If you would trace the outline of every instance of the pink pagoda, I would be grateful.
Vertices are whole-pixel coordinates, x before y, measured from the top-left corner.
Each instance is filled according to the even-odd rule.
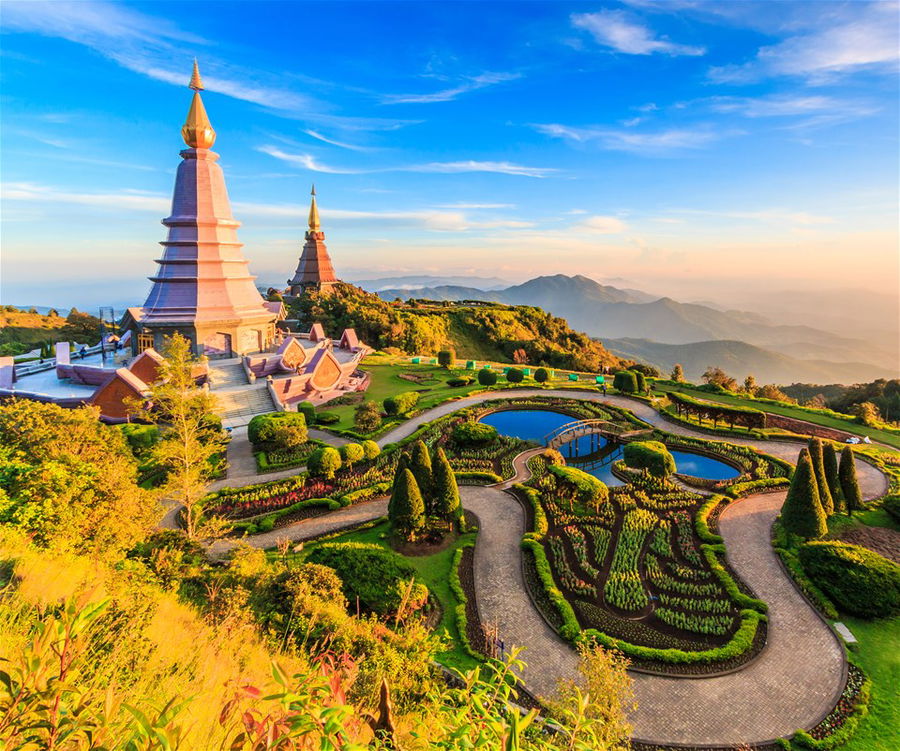
[[[275,335],[275,322],[283,316],[282,304],[265,302],[254,283],[237,237],[238,222],[233,218],[222,169],[217,163],[219,156],[210,150],[217,136],[209,121],[200,94],[203,87],[196,61],[189,87],[194,90],[193,100],[181,134],[188,147],[180,152],[182,161],[177,170],[171,216],[162,220],[168,231],[157,274],[150,278],[153,284],[143,307],[128,309],[122,325],[132,331],[133,354],[151,348],[160,349],[166,336],[177,332],[191,340],[195,354],[216,358],[230,357],[265,350],[272,345]]]
[[[308,229],[305,234],[305,243],[293,278],[288,281],[290,295],[297,296],[309,291],[314,291],[328,293],[339,280],[336,277],[324,240],[324,233],[321,229],[321,225],[316,200],[315,185],[311,192],[312,196],[308,220]]]

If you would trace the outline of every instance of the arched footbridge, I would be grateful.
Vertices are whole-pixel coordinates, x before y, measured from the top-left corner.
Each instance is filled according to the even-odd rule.
[[[604,419],[597,418],[595,419],[580,419],[563,424],[544,436],[543,443],[549,448],[555,448],[587,435],[598,435],[621,442],[631,441],[651,435],[653,430],[647,429],[634,429],[623,426]]]

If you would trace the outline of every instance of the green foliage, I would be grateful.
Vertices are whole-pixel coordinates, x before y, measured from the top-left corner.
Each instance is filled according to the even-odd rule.
[[[327,479],[333,479],[336,473],[342,466],[341,456],[338,450],[330,446],[326,446],[318,449],[310,455],[307,465],[310,473]]]
[[[510,367],[507,371],[506,376],[508,383],[521,383],[524,378],[524,373],[521,369],[517,368]]]
[[[431,513],[430,502],[433,490],[432,467],[431,457],[427,446],[421,439],[414,443],[410,458],[409,468],[415,477],[418,488],[426,504],[426,512]]]
[[[766,427],[767,421],[765,412],[753,408],[738,406],[728,406],[703,400],[697,399],[677,391],[668,391],[667,395],[678,415],[690,415],[702,420],[711,420],[715,427],[719,421],[727,422],[733,430],[735,425],[741,425],[749,429],[762,429]]]
[[[548,471],[574,489],[577,496],[578,501],[586,507],[591,507],[597,510],[601,505],[609,500],[609,489],[603,482],[589,474],[577,468],[564,465],[551,464],[547,466]]]
[[[826,517],[821,505],[814,471],[808,449],[803,449],[800,454],[796,468],[781,513],[781,520],[785,530],[789,533],[808,539],[816,539],[822,537],[827,530]]]
[[[370,400],[361,403],[357,406],[354,412],[354,425],[357,430],[364,434],[374,433],[382,425],[382,420],[381,411],[376,402]]]
[[[125,437],[131,449],[135,456],[140,457],[146,455],[159,439],[159,428],[154,425],[145,425],[137,423],[125,423],[118,426]]]
[[[351,542],[334,542],[317,545],[306,558],[306,562],[318,564],[334,569],[343,584],[343,593],[351,607],[355,607],[357,597],[362,608],[382,616],[395,615],[402,602],[403,584],[414,577],[415,570],[403,557],[374,544]]]
[[[358,443],[349,443],[340,447],[339,451],[344,465],[352,469],[353,465],[365,458],[365,451],[362,445]]]
[[[623,457],[627,466],[637,469],[647,469],[653,476],[664,477],[675,473],[676,467],[674,459],[664,444],[658,441],[640,441],[626,444],[623,451]]]
[[[314,404],[306,400],[302,401],[298,402],[297,407],[298,412],[304,415],[308,426],[316,423],[316,408]]]
[[[473,383],[473,379],[469,377],[455,377],[447,380],[447,385],[455,388],[470,385]]]
[[[824,541],[805,543],[797,552],[804,569],[812,579],[840,609],[863,618],[885,617],[900,613],[900,566],[865,548],[843,542]]]
[[[138,486],[137,465],[121,429],[100,423],[97,408],[64,409],[56,405],[24,400],[10,400],[0,404],[0,522],[24,530],[39,546],[69,551],[86,552],[115,557],[142,539],[155,525],[160,513],[155,497]]]
[[[443,449],[438,447],[433,464],[432,479],[433,484],[432,507],[433,513],[446,519],[457,519],[462,512],[456,478]]]
[[[617,541],[604,590],[605,599],[610,604],[623,610],[636,611],[646,607],[648,603],[647,593],[640,575],[638,562],[646,537],[657,522],[657,517],[647,510],[637,508],[629,511],[625,514],[620,535]]]
[[[615,372],[613,383],[614,388],[624,393],[636,393],[639,389],[637,375],[634,371],[626,370]]]
[[[415,408],[419,400],[419,393],[415,392],[406,392],[390,397],[384,400],[383,404],[386,414],[393,416],[402,416],[407,414]]]
[[[834,503],[830,491],[824,463],[822,440],[814,437],[810,439],[808,447],[810,458],[812,465],[819,497],[819,500],[826,517],[834,513]]]
[[[268,450],[285,450],[296,449],[308,441],[307,421],[303,413],[297,412],[273,412],[254,416],[248,425],[248,440],[256,447]]]
[[[483,446],[496,440],[498,435],[496,428],[485,423],[468,420],[459,423],[453,427],[451,435],[453,441],[458,445],[462,447],[473,446]]]
[[[833,503],[835,511],[841,513],[847,513],[846,503],[840,483],[837,457],[834,445],[829,440],[823,443],[822,449],[824,472],[827,484]]]
[[[408,467],[398,468],[398,473],[395,479],[392,496],[389,503],[389,516],[392,526],[398,534],[406,539],[412,539],[425,525],[425,507],[422,495],[412,472]]]
[[[317,425],[332,425],[338,423],[340,420],[340,415],[335,412],[327,411],[321,411],[316,414],[315,420]]]
[[[467,596],[460,580],[459,570],[465,549],[474,547],[474,539],[463,543],[454,553],[451,564],[450,577],[450,583],[451,589],[457,601],[454,614],[457,628],[465,652],[475,659],[482,660],[483,656],[474,649],[468,637]]]
[[[362,446],[366,460],[372,460],[379,456],[381,449],[375,441],[369,440],[364,440],[360,445]]]
[[[489,368],[484,368],[478,371],[477,378],[479,384],[485,386],[494,386],[497,382],[497,373]]]
[[[851,446],[846,446],[842,449],[839,470],[839,479],[842,493],[849,511],[856,511],[865,509],[857,477],[854,456]]]
[[[536,369],[533,377],[536,383],[546,383],[549,379],[549,371],[545,368],[541,367]]]
[[[456,356],[454,351],[450,349],[443,349],[438,352],[437,360],[438,358],[438,364],[445,368],[449,368],[453,365]]]

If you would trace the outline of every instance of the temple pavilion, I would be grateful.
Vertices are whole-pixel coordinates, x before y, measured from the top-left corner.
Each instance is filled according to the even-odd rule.
[[[268,349],[274,342],[276,321],[283,316],[283,304],[264,301],[255,285],[237,237],[238,222],[232,215],[223,172],[217,161],[220,156],[210,150],[216,139],[216,133],[209,120],[200,93],[204,89],[196,61],[189,86],[195,93],[181,133],[187,148],[180,152],[182,161],[177,169],[171,215],[161,221],[168,229],[167,239],[161,243],[164,249],[156,275],[151,277],[152,287],[142,308],[129,308],[123,320],[123,327],[131,332],[132,352],[138,354],[150,348],[161,349],[166,336],[179,332],[190,340],[195,354],[216,358],[225,358]]]

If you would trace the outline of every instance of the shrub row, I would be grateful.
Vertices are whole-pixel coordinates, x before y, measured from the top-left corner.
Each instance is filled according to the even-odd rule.
[[[562,638],[573,642],[581,631],[575,612],[560,590],[556,587],[548,560],[542,543],[535,539],[527,533],[520,544],[524,551],[530,551],[533,556],[536,570],[541,586],[555,608],[562,622],[559,633]]]
[[[463,543],[455,552],[451,563],[450,580],[450,587],[457,600],[455,608],[455,622],[464,651],[472,657],[478,660],[483,660],[484,656],[474,649],[468,637],[467,596],[462,586],[460,578],[459,571],[465,549],[474,547],[475,541],[471,540]]]
[[[471,485],[488,484],[493,484],[501,482],[503,478],[493,472],[481,471],[455,471],[454,474],[459,484]]]
[[[512,487],[521,494],[524,495],[531,507],[533,516],[533,524],[534,528],[532,532],[526,534],[526,537],[537,540],[542,539],[548,532],[548,523],[546,515],[540,501],[540,493],[536,489],[520,484],[516,484]]]
[[[737,498],[741,496],[750,494],[755,491],[770,490],[777,490],[790,485],[790,479],[786,477],[777,477],[775,478],[766,478],[735,483],[724,490],[724,493],[733,498]]]
[[[232,524],[232,530],[250,535],[272,531],[278,520],[285,516],[302,510],[320,507],[329,511],[337,510],[343,506],[340,502],[330,498],[315,498],[298,502],[273,512],[249,520],[245,520]]]
[[[724,542],[723,538],[709,529],[708,523],[708,519],[710,515],[719,505],[725,499],[720,495],[715,495],[705,502],[697,511],[695,517],[695,528],[697,535],[703,543],[716,544],[720,544]]]
[[[553,475],[574,487],[580,501],[586,504],[599,504],[605,502],[609,499],[609,489],[602,481],[579,469],[565,465],[549,465],[548,469]]]
[[[753,609],[765,614],[769,608],[764,601],[749,596],[740,591],[735,581],[719,560],[718,555],[725,555],[725,549],[724,545],[701,544],[701,550],[710,568],[714,573],[731,598],[737,603],[739,607]]]
[[[580,637],[589,643],[595,642],[608,649],[614,649],[630,657],[646,660],[657,661],[679,664],[692,664],[722,661],[738,657],[751,648],[760,623],[765,620],[765,616],[753,610],[747,609],[741,611],[741,622],[739,628],[726,644],[706,650],[696,651],[686,651],[672,648],[664,649],[647,647],[633,644],[609,636],[595,629],[586,629]]]
[[[392,483],[389,481],[384,481],[347,493],[341,496],[338,501],[341,506],[348,506],[368,501],[388,493]]]
[[[828,619],[835,620],[840,616],[832,603],[807,575],[795,554],[789,550],[781,547],[774,547],[774,550],[781,560],[794,582],[801,590],[813,606],[817,610]]]

